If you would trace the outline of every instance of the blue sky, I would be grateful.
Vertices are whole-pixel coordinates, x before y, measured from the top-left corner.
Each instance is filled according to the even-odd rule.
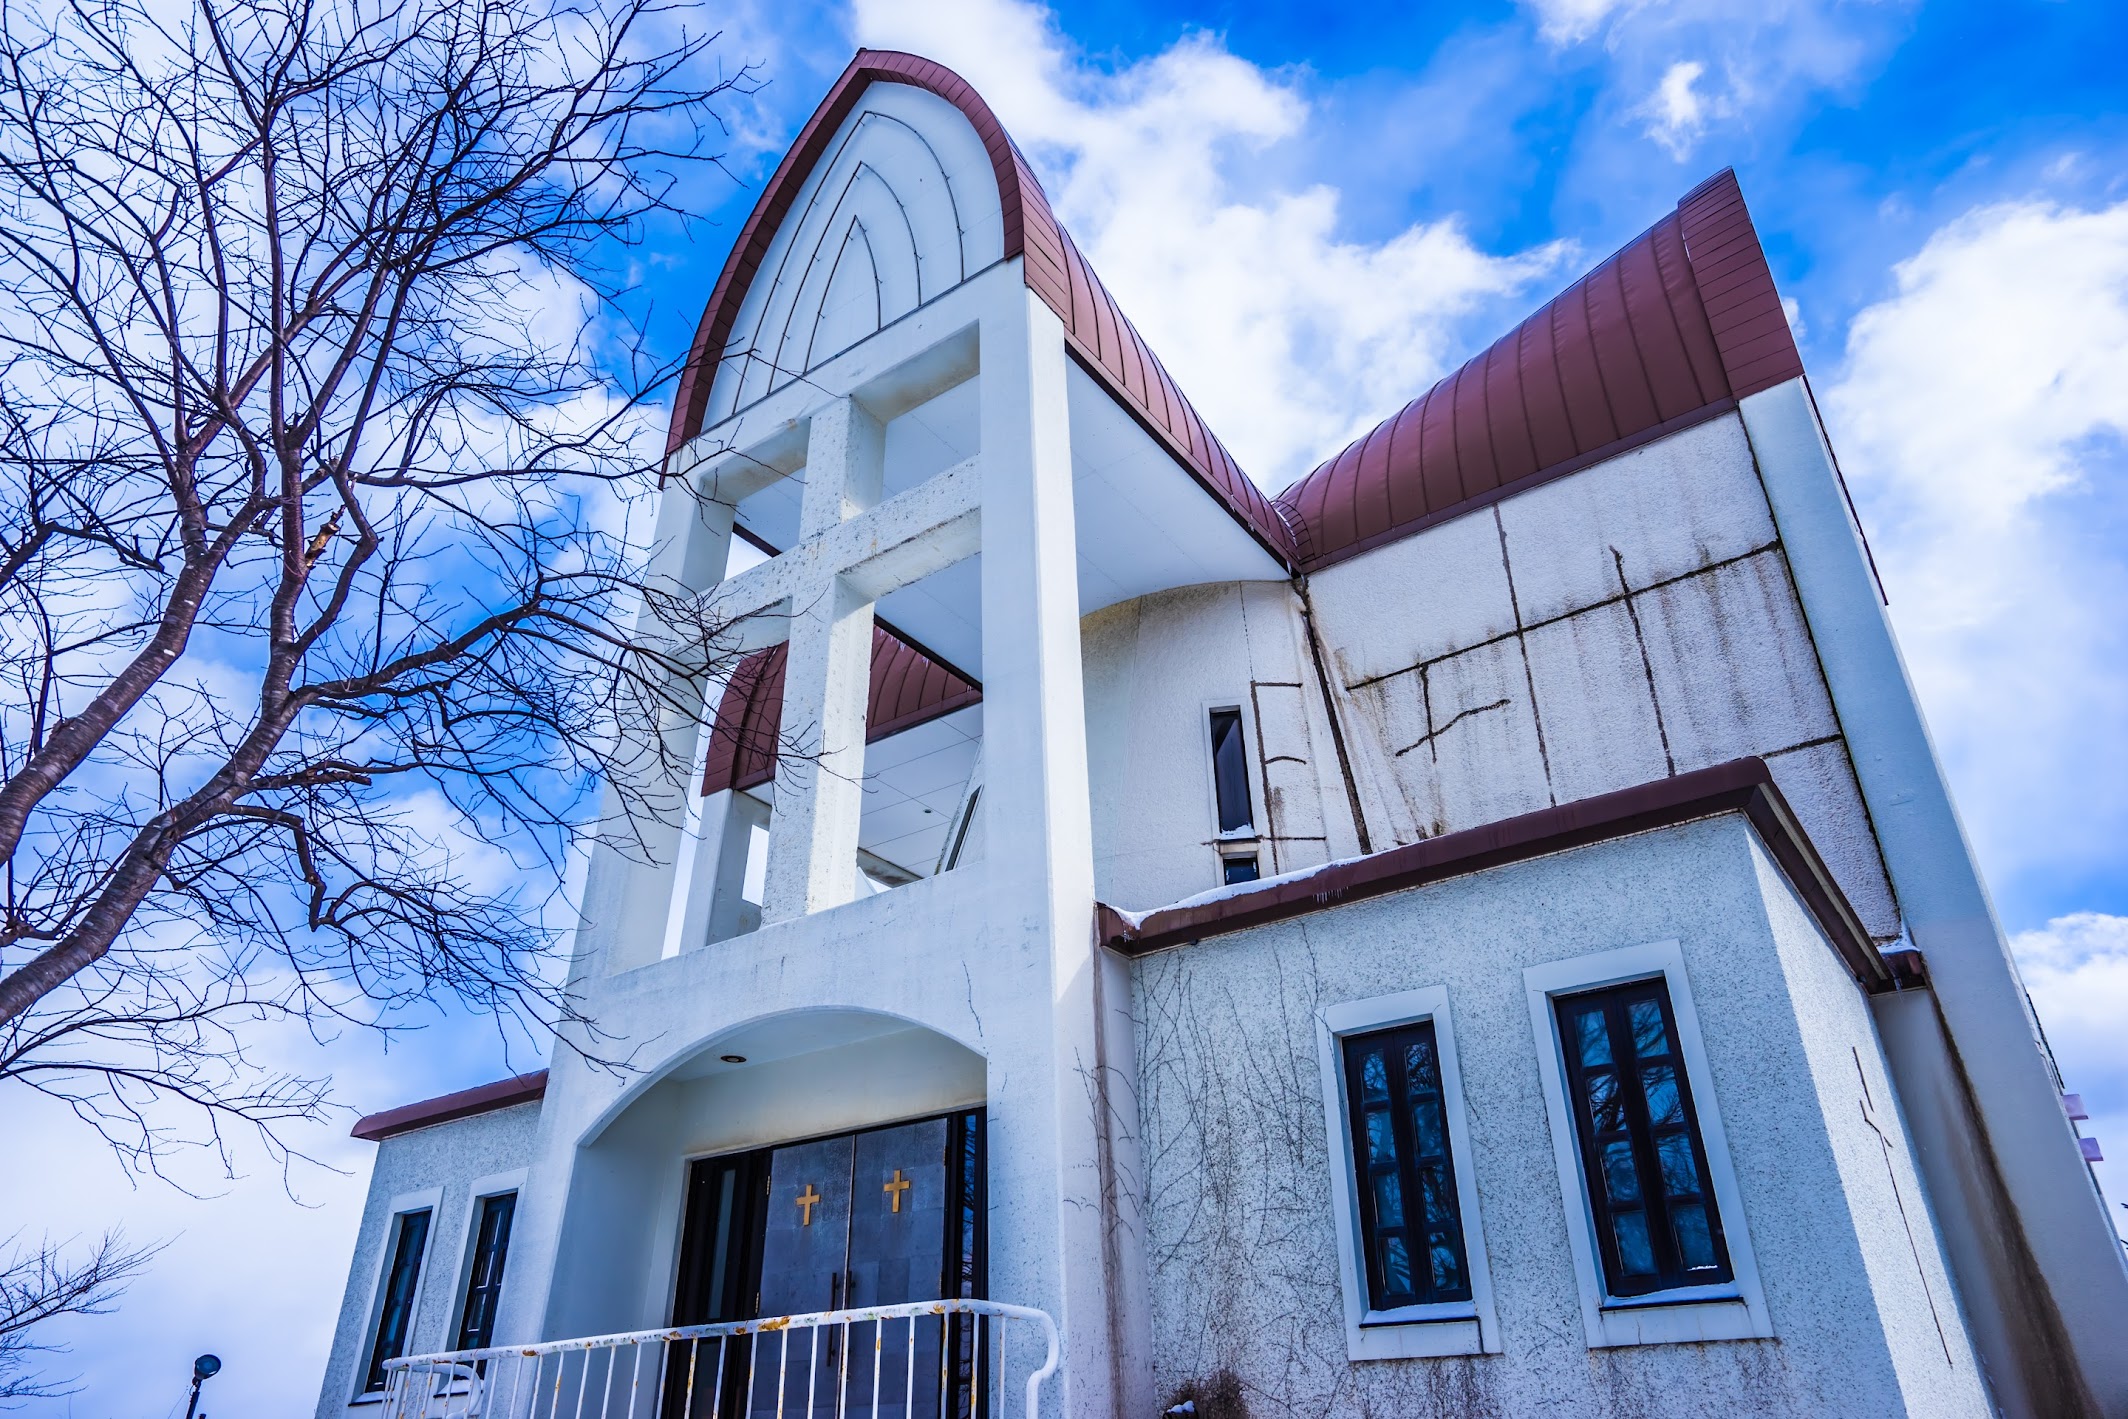
[[[2128,1066],[2116,1027],[2128,1002],[2128,694],[2128,455],[2128,9],[2111,0],[1826,1],[1574,0],[1366,7],[858,0],[852,5],[752,1],[687,17],[724,30],[724,62],[758,61],[768,86],[730,109],[732,181],[704,176],[692,188],[706,225],[654,231],[636,256],[662,341],[685,341],[757,186],[856,43],[919,49],[960,69],[995,105],[1120,301],[1252,474],[1275,489],[1429,384],[1726,165],[1738,169],[1879,561],[1907,658],[2043,1022],[2069,1080],[2094,1106],[2093,1132],[2128,1159]],[[361,1203],[368,1151],[335,1126],[306,1141],[339,1171],[301,1170],[292,1203],[265,1159],[239,1154],[246,1176],[186,1175],[204,1199],[126,1180],[64,1119],[30,1114],[12,1156],[44,1164],[0,1170],[0,1216],[46,1219],[63,1236],[123,1215],[137,1236],[177,1239],[117,1314],[70,1330],[85,1392],[42,1411],[98,1418],[180,1414],[190,1355],[215,1348],[231,1363],[209,1390],[212,1415],[309,1413]],[[275,1058],[335,1074],[340,1100],[362,1112],[493,1078],[502,1056],[479,1027],[451,1021],[384,1052],[365,1039],[273,1041]]]

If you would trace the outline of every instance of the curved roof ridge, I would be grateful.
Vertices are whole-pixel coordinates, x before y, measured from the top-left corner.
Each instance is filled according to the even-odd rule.
[[[1019,148],[978,93],[954,71],[921,56],[891,51],[859,50],[785,153],[737,237],[700,320],[679,385],[668,435],[668,452],[677,449],[703,429],[715,374],[753,278],[805,180],[865,90],[877,82],[901,83],[927,90],[955,105],[972,124],[991,158],[1002,209],[1004,259],[1021,256],[1024,282],[1059,316],[1076,360],[1136,422],[1283,565],[1294,566],[1298,549],[1288,521],[1220,443],[1119,307],[1055,216],[1045,192]]]
[[[1725,169],[1695,187],[1662,220],[1607,258],[1500,339],[1279,494],[1274,503],[1296,529],[1300,570],[1311,572],[1729,411],[1743,398],[1804,373],[1764,252],[1732,169]]]

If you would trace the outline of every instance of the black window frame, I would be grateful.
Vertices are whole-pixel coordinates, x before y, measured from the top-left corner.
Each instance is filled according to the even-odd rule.
[[[1552,999],[1567,1098],[1607,1296],[1632,1299],[1735,1283],[1735,1265],[1729,1250],[1667,977],[1658,975],[1555,995]],[[1703,1210],[1712,1265],[1690,1266],[1678,1223],[1694,1206]],[[1629,1272],[1621,1254],[1620,1219],[1637,1215],[1645,1234],[1651,1271]],[[1696,1173],[1696,1192],[1674,1190],[1664,1169],[1664,1143],[1680,1139]],[[1633,1006],[1656,1005],[1663,1032],[1661,1052],[1644,1049],[1634,1033]],[[1593,1010],[1603,1021],[1605,1062],[1587,1060],[1578,1021]],[[1667,1068],[1676,1091],[1675,1118],[1665,1102],[1661,1123],[1650,1109],[1651,1075]],[[1599,1128],[1599,1109],[1608,1110],[1612,1097],[1592,1105],[1592,1080],[1607,1076],[1612,1081],[1618,1127]],[[1631,1197],[1610,1185],[1606,1159],[1632,1161]],[[1669,1161],[1678,1162],[1676,1144],[1671,1145]]]
[[[1448,1106],[1446,1072],[1434,1019],[1429,1017],[1388,1027],[1351,1032],[1338,1037],[1346,1106],[1346,1140],[1357,1199],[1361,1266],[1371,1312],[1384,1313],[1431,1305],[1467,1305],[1474,1302],[1472,1263],[1456,1172],[1455,1133]],[[1432,1056],[1433,1086],[1420,1092],[1430,1095],[1438,1152],[1423,1152],[1415,1133],[1408,1049],[1421,1042]],[[1363,1081],[1366,1056],[1380,1048],[1384,1060],[1386,1105],[1394,1154],[1387,1166],[1376,1160],[1368,1114],[1376,1112]],[[1418,1230],[1426,1240],[1423,1248],[1413,1246],[1412,1205],[1415,1199],[1423,1209],[1428,1174],[1435,1179],[1436,1195],[1446,1203],[1446,1225]],[[1384,1260],[1392,1237],[1401,1240],[1412,1276],[1423,1263],[1429,1281],[1424,1289],[1394,1290]],[[1433,1283],[1433,1246],[1437,1237],[1449,1241],[1460,1276],[1459,1284],[1444,1287]],[[1400,1220],[1392,1224],[1382,1220],[1377,1177],[1395,1173]]]
[[[394,1214],[388,1263],[381,1278],[373,1336],[363,1394],[383,1392],[388,1384],[385,1362],[403,1357],[411,1335],[421,1276],[433,1223],[433,1207],[421,1207]]]
[[[1220,836],[1254,831],[1256,823],[1248,769],[1245,724],[1239,707],[1212,708],[1208,714],[1215,815]]]
[[[492,1347],[495,1319],[505,1275],[517,1195],[515,1190],[481,1196],[476,1207],[471,1251],[468,1260],[453,1350],[461,1351]]]

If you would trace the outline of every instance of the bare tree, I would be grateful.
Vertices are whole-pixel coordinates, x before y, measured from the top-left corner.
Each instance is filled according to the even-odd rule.
[[[221,1146],[232,1123],[256,1129],[286,1163],[275,1125],[319,1115],[326,1082],[246,1057],[261,1021],[391,1028],[437,1000],[537,1039],[562,1024],[591,1047],[556,956],[561,867],[585,833],[625,834],[676,811],[683,777],[662,727],[696,716],[723,643],[682,592],[646,587],[628,518],[664,454],[651,417],[670,369],[647,356],[631,263],[646,222],[682,216],[679,179],[721,135],[716,101],[750,86],[748,71],[704,75],[712,39],[654,0],[73,0],[27,12],[0,0],[0,924],[0,1079],[63,1101],[139,1167],[181,1141]]]
[[[55,1353],[60,1347],[34,1339],[32,1330],[66,1316],[104,1315],[159,1248],[131,1248],[116,1230],[100,1237],[79,1261],[69,1261],[63,1248],[48,1239],[31,1247],[22,1245],[19,1235],[1,1242],[9,1257],[0,1267],[0,1405],[24,1400],[62,1397],[70,1391],[66,1384],[41,1378],[30,1369],[36,1355]]]

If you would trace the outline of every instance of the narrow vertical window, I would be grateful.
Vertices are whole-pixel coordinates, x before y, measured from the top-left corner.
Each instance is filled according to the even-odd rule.
[[[1470,1301],[1472,1293],[1446,1119],[1440,1064],[1431,1020],[1391,1030],[1346,1037],[1343,1044],[1350,1129],[1371,1307],[1378,1312],[1425,1304]]]
[[[1584,1174],[1608,1291],[1619,1298],[1730,1281],[1733,1276],[1665,982],[1659,978],[1557,999],[1555,1005]]]
[[[455,1350],[483,1349],[492,1345],[496,1310],[501,1292],[516,1198],[514,1192],[482,1198]]]
[[[399,1214],[395,1223],[389,1266],[384,1279],[376,1329],[363,1392],[380,1392],[387,1387],[386,1362],[404,1356],[411,1328],[414,1302],[431,1219],[429,1209]]]
[[[1253,824],[1241,714],[1238,709],[1219,709],[1210,712],[1212,755],[1219,830],[1222,835],[1247,831]]]

